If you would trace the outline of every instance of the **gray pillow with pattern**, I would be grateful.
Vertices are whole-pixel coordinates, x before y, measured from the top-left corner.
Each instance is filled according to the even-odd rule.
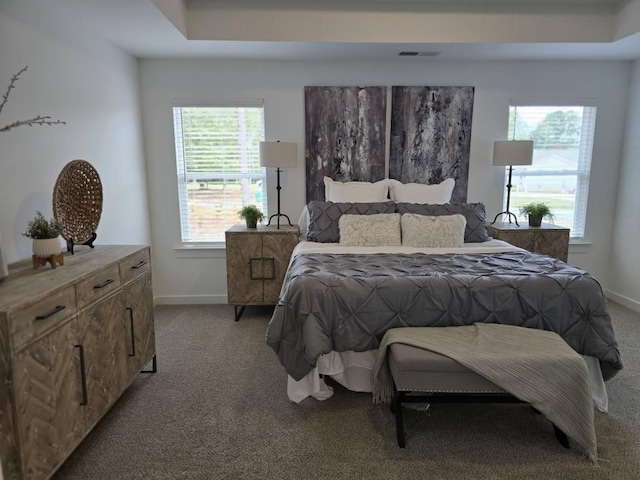
[[[391,201],[385,202],[363,203],[340,203],[317,201],[310,201],[307,206],[309,213],[309,224],[307,236],[307,240],[315,242],[326,243],[337,243],[340,241],[339,224],[340,217],[345,214],[356,215],[368,215],[384,213],[395,213],[395,203]]]
[[[397,212],[402,214],[407,213],[417,214],[431,216],[435,216],[461,214],[466,218],[466,225],[464,239],[464,243],[478,243],[488,241],[491,239],[488,235],[487,230],[486,215],[484,203],[444,204],[426,204],[404,203],[396,203]]]

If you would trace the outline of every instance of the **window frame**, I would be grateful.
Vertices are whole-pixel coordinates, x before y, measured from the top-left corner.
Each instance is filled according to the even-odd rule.
[[[511,118],[511,108],[539,107],[558,108],[579,107],[583,109],[583,115],[581,127],[580,143],[578,149],[578,163],[575,170],[548,170],[535,172],[532,176],[554,175],[559,176],[576,176],[576,187],[574,197],[573,223],[570,229],[570,241],[583,242],[585,237],[586,223],[589,191],[593,158],[593,146],[596,132],[598,107],[593,98],[548,99],[524,99],[510,99],[508,110],[508,119]],[[522,139],[509,134],[512,125],[508,125],[508,133],[509,139]],[[503,210],[506,205],[506,192],[503,196]],[[508,166],[505,170],[505,185],[508,177]],[[534,153],[536,147],[534,142]],[[512,200],[514,195],[512,191]]]
[[[178,200],[179,244],[177,248],[186,252],[190,251],[212,249],[223,249],[227,246],[224,237],[220,241],[210,240],[185,240],[189,234],[189,218],[188,185],[199,173],[185,173],[185,159],[184,152],[180,156],[177,141],[179,132],[182,137],[182,122],[179,123],[179,130],[174,111],[178,108],[258,108],[262,109],[262,133],[260,141],[265,141],[265,110],[264,99],[252,98],[242,99],[208,100],[182,99],[174,99],[171,103],[171,117],[173,133],[173,152]],[[261,207],[266,216],[267,204],[267,176],[265,167],[261,167],[261,173],[215,173],[212,178],[223,180],[227,178],[236,179],[244,178],[261,179],[263,198]]]

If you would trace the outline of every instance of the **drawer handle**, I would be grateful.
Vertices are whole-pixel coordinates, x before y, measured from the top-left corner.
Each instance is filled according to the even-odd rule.
[[[147,262],[146,260],[142,260],[137,264],[131,267],[133,269],[138,269],[142,267],[147,264]]]
[[[134,325],[134,321],[133,308],[129,307],[126,307],[126,310],[128,310],[130,315],[130,325],[131,341],[132,353],[129,354],[130,357],[134,357],[136,355],[135,350],[135,338]]]
[[[265,262],[270,262],[271,264],[271,273],[269,277],[263,276],[264,281],[265,280],[271,280],[275,279],[275,259],[271,257],[272,258],[263,258],[263,271],[264,273],[265,266]]]
[[[36,316],[35,319],[38,320],[43,320],[48,318],[65,309],[66,307],[63,305],[58,305],[52,310],[44,314]]]
[[[85,406],[88,405],[87,385],[85,368],[85,364],[84,349],[83,345],[76,345],[75,347],[79,349],[80,357],[80,370],[81,376],[82,396],[82,400],[80,403],[81,406]]]
[[[256,258],[249,258],[250,276],[250,280],[271,280],[275,279],[275,258],[267,258],[260,257]],[[254,264],[254,261],[261,261],[262,270],[262,274],[258,277],[253,268]],[[271,273],[268,277],[264,275],[265,269],[265,262],[271,262]]]
[[[108,279],[97,285],[94,285],[93,289],[100,289],[105,287],[110,284],[114,282],[114,280],[112,279]]]
[[[249,259],[250,279],[253,280],[263,280],[263,275],[257,276],[253,269],[254,261],[260,261],[263,259],[261,258],[251,258]]]

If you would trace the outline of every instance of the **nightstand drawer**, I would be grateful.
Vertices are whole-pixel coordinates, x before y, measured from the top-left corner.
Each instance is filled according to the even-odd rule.
[[[532,227],[525,224],[518,226],[514,224],[499,222],[488,226],[488,234],[495,239],[502,240],[532,252],[554,257],[566,262],[568,259],[568,247],[570,230],[567,228],[550,224],[542,224],[541,227]]]

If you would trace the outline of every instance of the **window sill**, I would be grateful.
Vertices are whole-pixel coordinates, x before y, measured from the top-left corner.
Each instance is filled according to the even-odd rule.
[[[174,247],[177,258],[226,258],[226,246],[222,243],[218,244],[187,245],[182,245]]]
[[[592,242],[586,240],[582,238],[578,238],[574,239],[570,239],[569,244],[569,253],[574,254],[588,253],[593,245]]]

